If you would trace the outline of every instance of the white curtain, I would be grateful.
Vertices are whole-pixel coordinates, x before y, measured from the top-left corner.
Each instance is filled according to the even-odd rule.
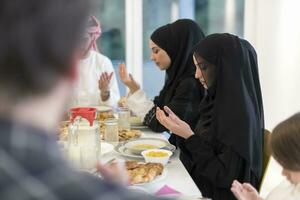
[[[293,114],[300,111],[300,10],[300,0],[246,0],[245,5],[245,38],[252,43],[257,51],[260,71],[260,77],[263,95],[265,114],[266,129],[272,130],[276,124]],[[263,186],[262,195],[265,196],[283,178],[280,173],[281,167],[273,160],[270,166]]]
[[[256,48],[258,55],[261,82],[263,93],[265,113],[266,128],[272,130],[276,124],[296,112],[300,112],[300,10],[300,0],[246,0],[245,7],[245,38],[249,40]]]

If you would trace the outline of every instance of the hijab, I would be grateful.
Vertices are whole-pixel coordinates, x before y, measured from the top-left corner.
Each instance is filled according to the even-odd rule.
[[[201,112],[201,117],[196,127],[196,133],[201,135],[205,138],[212,140],[216,140],[230,147],[238,154],[249,163],[251,169],[259,180],[262,174],[262,153],[264,122],[263,105],[259,77],[256,52],[249,42],[230,34],[212,34],[201,41],[194,49],[195,57],[200,56],[216,68],[210,72],[210,76],[215,77],[215,82],[208,89],[208,95],[203,101],[200,106]]]
[[[153,32],[151,36],[151,40],[157,45],[165,51],[166,51],[171,60],[171,65],[166,71],[165,83],[164,86],[160,92],[159,96],[154,99],[154,103],[159,106],[162,106],[169,102],[171,99],[177,86],[181,79],[188,77],[193,77],[195,73],[195,68],[193,64],[192,54],[192,50],[193,46],[199,42],[205,36],[200,28],[194,21],[187,19],[181,19],[169,24],[165,25],[157,29]]]

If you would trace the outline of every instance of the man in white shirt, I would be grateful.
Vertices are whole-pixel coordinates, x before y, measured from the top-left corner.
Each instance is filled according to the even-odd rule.
[[[113,107],[117,106],[117,103],[120,98],[120,94],[119,89],[111,60],[99,52],[96,43],[97,38],[100,37],[101,33],[100,23],[98,21],[94,16],[91,16],[88,23],[88,27],[86,33],[83,37],[81,46],[82,54],[82,58],[78,66],[78,80],[75,86],[71,106],[92,106],[105,105]]]

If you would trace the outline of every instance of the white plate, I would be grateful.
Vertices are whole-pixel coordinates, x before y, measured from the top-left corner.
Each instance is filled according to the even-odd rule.
[[[129,150],[125,148],[124,143],[121,143],[115,147],[115,151],[122,155],[122,156],[135,159],[144,159],[142,155],[140,154],[135,154],[133,153]],[[162,149],[165,149],[170,150],[173,154],[176,149],[175,145],[169,144]]]
[[[90,106],[96,108],[98,112],[105,112],[110,111],[113,109],[111,107],[107,106]]]
[[[114,148],[114,146],[113,145],[106,142],[101,141],[101,145],[100,143],[101,147],[101,155],[107,154],[107,153],[111,152]]]
[[[142,151],[150,149],[156,149],[163,148],[169,144],[166,140],[159,139],[155,138],[141,138],[139,139],[131,140],[127,142],[124,143],[125,148],[130,150],[133,153],[140,154]],[[147,146],[149,147],[139,148],[136,147],[140,145],[141,147],[142,145]]]
[[[127,149],[122,145],[119,145],[115,147],[115,151],[119,153],[123,156],[130,158],[141,159],[143,159],[143,156],[142,155],[134,154]]]

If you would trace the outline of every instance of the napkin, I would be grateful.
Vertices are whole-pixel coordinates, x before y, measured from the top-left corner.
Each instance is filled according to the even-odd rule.
[[[165,185],[155,193],[156,196],[167,195],[173,195],[175,196],[180,195],[182,194],[178,191],[174,189],[167,185]]]

